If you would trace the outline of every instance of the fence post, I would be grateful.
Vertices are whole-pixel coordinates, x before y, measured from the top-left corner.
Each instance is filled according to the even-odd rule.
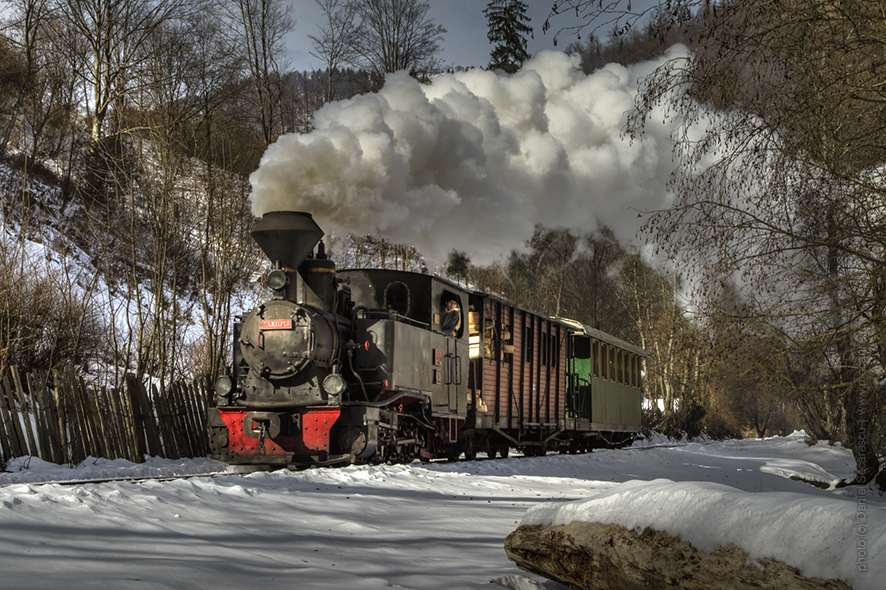
[[[53,370],[53,379],[54,391],[52,394],[53,400],[56,410],[56,421],[53,428],[57,428],[58,437],[61,445],[61,464],[68,463],[71,459],[72,454],[68,450],[69,435],[67,425],[67,420],[65,402],[65,397],[59,377],[58,372]]]
[[[72,365],[68,365],[65,369],[64,380],[60,382],[58,390],[64,395],[60,400],[63,405],[71,440],[71,453],[70,460],[72,464],[77,464],[86,459],[91,450],[88,429],[83,419],[84,414],[81,408],[78,389],[75,385],[76,381]]]
[[[7,391],[5,387],[0,389],[0,428],[0,442],[4,455],[7,459],[23,455],[20,442],[22,438],[18,421],[18,416],[15,407],[14,400],[8,396]],[[4,437],[4,429],[6,433]]]
[[[165,457],[171,459],[177,459],[181,456],[178,451],[176,426],[174,422],[173,412],[166,398],[159,392],[157,387],[151,387],[151,393],[154,406],[158,421],[158,426],[162,439]]]
[[[34,434],[34,430],[30,418],[29,405],[21,381],[20,374],[14,366],[10,368],[14,383],[14,392],[18,399],[23,428],[29,443],[31,456],[39,456],[39,448]]]
[[[126,374],[126,380],[127,388],[132,404],[140,461],[148,452],[152,456],[162,457],[163,453],[155,417],[147,392],[143,384],[133,374]],[[145,445],[147,439],[147,450]]]
[[[2,383],[5,393],[6,405],[10,416],[8,424],[11,424],[13,435],[14,456],[19,457],[29,455],[30,453],[28,442],[21,419],[26,417],[22,415],[23,409],[19,410],[19,404],[15,395],[14,388],[10,386],[7,376],[3,376]]]

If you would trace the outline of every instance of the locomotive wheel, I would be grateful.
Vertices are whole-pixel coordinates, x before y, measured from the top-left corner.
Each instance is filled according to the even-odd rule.
[[[504,446],[502,447],[498,447],[498,453],[501,458],[508,458],[509,454],[509,446]]]

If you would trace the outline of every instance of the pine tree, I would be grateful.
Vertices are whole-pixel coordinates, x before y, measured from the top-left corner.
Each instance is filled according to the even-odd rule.
[[[449,254],[447,262],[446,273],[449,277],[456,280],[457,282],[467,284],[471,271],[472,266],[469,258],[467,254],[453,249]]]
[[[530,56],[527,50],[527,35],[532,36],[533,29],[527,24],[531,19],[526,16],[527,5],[519,0],[492,0],[483,12],[487,19],[488,25],[488,40],[494,45],[489,64],[489,69],[499,69],[509,73],[515,73]]]

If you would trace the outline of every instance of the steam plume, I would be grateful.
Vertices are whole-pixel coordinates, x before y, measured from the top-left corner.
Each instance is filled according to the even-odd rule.
[[[315,132],[285,135],[268,148],[252,178],[252,210],[257,217],[274,210],[309,211],[326,232],[370,234],[413,245],[431,260],[443,260],[452,248],[467,252],[475,263],[489,263],[526,243],[536,223],[588,231],[606,223],[624,240],[634,239],[638,226],[637,211],[663,207],[668,199],[664,186],[670,169],[670,126],[651,126],[643,139],[632,143],[620,137],[627,111],[632,108],[638,79],[658,65],[650,62],[627,68],[612,64],[588,76],[579,71],[577,59],[556,51],[542,51],[513,76],[477,70],[439,76],[429,85],[421,85],[404,73],[391,74],[381,92],[328,104],[315,114]]]

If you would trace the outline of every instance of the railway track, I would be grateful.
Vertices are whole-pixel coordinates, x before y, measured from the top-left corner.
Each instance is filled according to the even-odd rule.
[[[225,475],[241,475],[264,470],[259,468],[240,466],[230,466],[227,470],[204,473],[173,475],[139,476],[105,477],[77,479],[64,479],[37,481],[28,481],[4,483],[0,483],[0,489],[18,485],[42,486],[53,485],[67,486],[93,484],[116,483],[138,483],[148,481],[156,481],[160,482],[198,478],[213,478]],[[633,451],[646,451],[655,449],[679,447],[684,445],[678,443],[674,444],[653,445],[646,447],[635,447],[629,449]],[[523,458],[519,453],[511,454],[511,458]],[[486,458],[479,458],[473,460],[482,461],[491,460]],[[465,458],[459,461],[467,461]]]
[[[116,483],[139,483],[147,481],[156,481],[160,482],[198,478],[214,478],[223,475],[236,475],[241,474],[236,472],[222,471],[214,472],[194,474],[151,476],[115,477],[78,479],[68,479],[37,481],[28,481],[4,483],[0,484],[0,488],[6,488],[18,485],[39,486],[58,485],[67,486],[93,484]]]

